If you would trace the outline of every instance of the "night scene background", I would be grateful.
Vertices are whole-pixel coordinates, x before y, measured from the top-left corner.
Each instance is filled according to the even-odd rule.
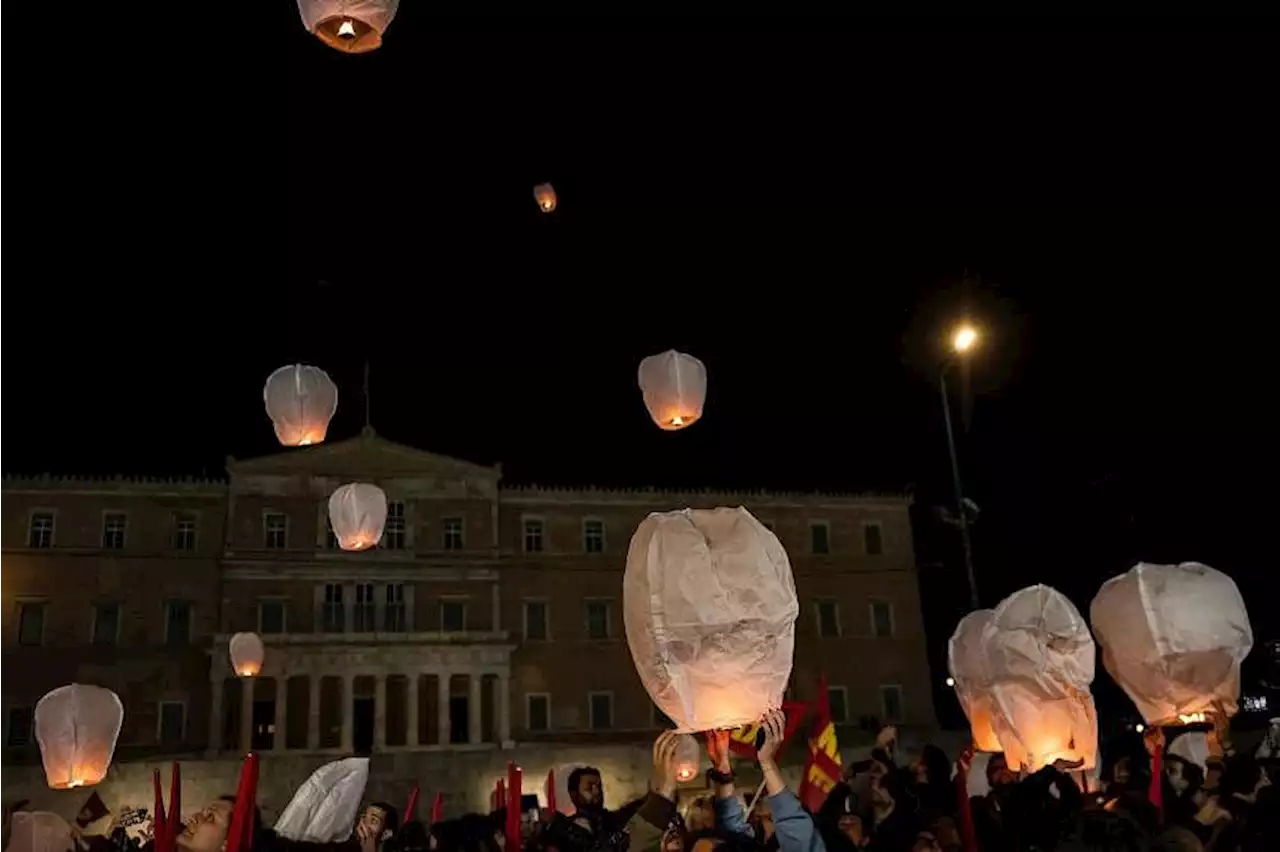
[[[984,337],[952,388],[964,487],[982,511],[974,530],[975,566],[984,605],[1035,581],[1060,588],[1084,611],[1101,582],[1140,561],[1203,561],[1232,575],[1248,601],[1257,644],[1280,635],[1274,607],[1276,484],[1276,159],[1263,40],[1217,34],[692,34],[484,33],[406,1],[379,52],[345,57],[302,29],[292,3],[279,2],[233,45],[191,23],[128,56],[83,34],[45,58],[53,76],[10,97],[22,114],[21,203],[10,205],[7,331],[5,472],[221,476],[227,458],[272,453],[276,444],[261,401],[264,377],[284,363],[314,363],[331,373],[342,394],[330,438],[353,436],[364,425],[363,371],[369,363],[371,424],[388,439],[480,463],[503,462],[506,482],[912,492],[921,585],[943,721],[962,718],[942,685],[944,644],[968,600],[956,534],[937,517],[952,496],[937,381],[948,331],[967,318]],[[664,434],[648,422],[635,381],[639,359],[670,347],[698,355],[710,371],[706,418],[688,431]],[[560,194],[554,215],[539,214],[530,190],[549,180]],[[1100,669],[1096,690],[1104,715],[1127,704]]]

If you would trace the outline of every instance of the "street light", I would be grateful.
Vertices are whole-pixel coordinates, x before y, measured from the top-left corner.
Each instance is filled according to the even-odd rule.
[[[971,351],[979,340],[978,332],[973,326],[966,324],[957,328],[951,338],[953,354],[943,364],[939,372],[939,384],[952,473],[954,492],[972,608],[976,610],[980,607],[972,556],[968,517],[956,451],[946,381],[946,374],[957,360]]]

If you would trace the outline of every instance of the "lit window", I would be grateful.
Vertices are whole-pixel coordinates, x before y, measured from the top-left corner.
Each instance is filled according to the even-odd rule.
[[[103,549],[123,549],[125,545],[125,538],[127,519],[124,513],[111,512],[103,514],[102,545]]]
[[[29,527],[28,546],[32,548],[52,548],[55,530],[55,515],[51,512],[36,512],[31,515]]]
[[[398,550],[404,549],[406,545],[406,526],[405,503],[401,501],[392,501],[387,503],[387,513],[384,525],[383,537],[380,546],[385,549]]]

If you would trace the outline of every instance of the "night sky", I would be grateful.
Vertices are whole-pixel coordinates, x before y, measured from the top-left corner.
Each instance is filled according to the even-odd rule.
[[[984,603],[1037,580],[1062,588],[1084,610],[1099,583],[1137,561],[1208,561],[1242,584],[1260,637],[1280,629],[1262,602],[1275,565],[1276,449],[1276,140],[1268,119],[1263,40],[1223,35],[683,35],[491,34],[431,17],[426,3],[406,2],[377,53],[352,58],[328,49],[303,31],[292,3],[282,1],[234,45],[195,24],[165,30],[144,53],[83,40],[42,60],[57,73],[11,97],[27,132],[9,136],[29,165],[10,177],[9,257],[4,382],[6,472],[221,474],[226,454],[247,457],[274,449],[260,388],[270,370],[297,360],[325,367],[341,388],[332,438],[354,435],[363,423],[362,368],[370,361],[372,425],[387,438],[479,462],[503,462],[508,481],[905,491],[917,495],[922,579],[935,647],[950,632],[965,597],[952,536],[932,519],[950,491],[936,376],[947,329],[968,315],[986,335],[970,366],[961,462],[968,493],[982,508],[974,545]],[[710,373],[705,421],[682,433],[664,434],[648,423],[634,378],[641,357],[673,346],[702,357]],[[561,200],[553,216],[536,211],[531,186],[551,180]]]

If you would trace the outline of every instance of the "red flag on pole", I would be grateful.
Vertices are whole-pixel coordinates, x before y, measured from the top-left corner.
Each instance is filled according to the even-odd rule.
[[[803,805],[812,813],[817,813],[832,788],[841,778],[841,760],[835,730],[830,711],[827,683],[824,673],[820,680],[815,718],[811,730],[808,755],[801,784],[799,797]]]
[[[491,799],[492,806],[491,810],[494,811],[500,810],[506,806],[506,799],[505,782],[502,778],[496,782],[494,792]]]
[[[415,783],[412,789],[403,815],[402,824],[413,821],[420,793],[419,785]]]
[[[522,844],[521,831],[522,777],[521,769],[513,762],[509,762],[507,775],[508,783],[508,792],[506,814],[506,837],[505,852],[520,852]]]
[[[554,769],[550,769],[548,772],[545,785],[545,793],[548,811],[553,814],[557,811],[556,792]]]
[[[259,772],[259,759],[256,753],[251,752],[246,757],[242,765],[242,771],[235,798],[235,802],[225,848],[226,852],[251,852],[253,843],[256,796],[256,790]]]
[[[431,824],[436,824],[443,821],[443,798],[442,793],[437,792],[434,798],[431,813]]]

